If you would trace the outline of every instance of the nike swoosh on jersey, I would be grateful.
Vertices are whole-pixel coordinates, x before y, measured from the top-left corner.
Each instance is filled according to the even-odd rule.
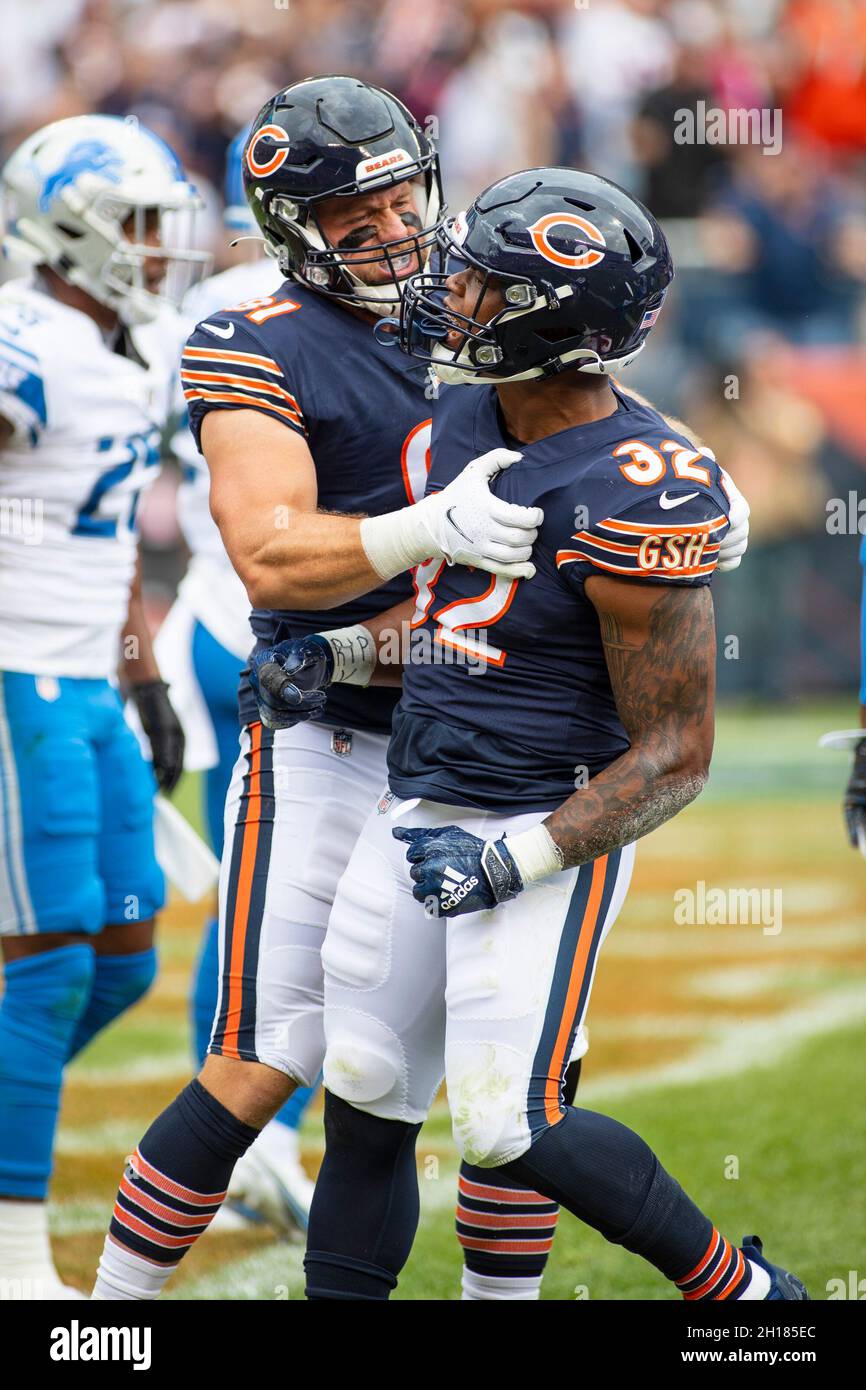
[[[668,497],[665,490],[659,497],[659,505],[664,509],[672,509],[700,495],[697,491],[673,498]]]
[[[229,339],[233,336],[235,329],[235,325],[231,324],[224,328],[221,328],[210,324],[204,323],[200,326],[207,331],[215,335],[225,339]]]

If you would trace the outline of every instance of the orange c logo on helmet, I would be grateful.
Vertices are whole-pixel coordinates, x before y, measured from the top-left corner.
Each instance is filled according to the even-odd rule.
[[[569,255],[556,250],[551,244],[548,238],[552,228],[561,224],[577,228],[586,239],[597,244],[601,248],[605,248],[606,244],[602,234],[596,226],[585,218],[573,213],[564,211],[548,213],[542,216],[528,230],[533,246],[545,259],[559,266],[571,269],[585,269],[598,264],[603,258],[605,253],[604,249],[588,249],[576,255]]]
[[[281,167],[288,157],[289,149],[289,135],[281,125],[267,124],[255,131],[251,138],[246,151],[246,162],[252,174],[259,179],[274,173]],[[258,161],[255,156],[255,149],[263,136],[270,136],[275,143],[279,141],[270,158],[263,162]]]

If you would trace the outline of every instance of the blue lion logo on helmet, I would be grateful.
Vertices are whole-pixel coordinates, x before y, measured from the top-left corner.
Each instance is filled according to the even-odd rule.
[[[112,182],[119,183],[124,164],[122,157],[106,143],[91,139],[79,142],[71,148],[63,164],[46,178],[39,200],[39,210],[46,212],[54,199],[68,187],[74,186],[80,175],[86,172],[98,173]]]

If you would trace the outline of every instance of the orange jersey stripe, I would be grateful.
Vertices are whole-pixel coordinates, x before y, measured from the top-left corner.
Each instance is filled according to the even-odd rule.
[[[300,407],[295,397],[284,388],[273,383],[261,382],[241,375],[231,374],[222,374],[210,371],[181,371],[182,381],[196,384],[213,382],[237,386],[251,391],[262,392],[279,396],[285,399],[301,414]]]
[[[257,408],[280,414],[290,420],[306,433],[303,423],[296,412],[272,402],[263,400],[252,395],[225,392],[221,393],[200,389],[196,391],[190,389],[184,391],[184,395],[187,400],[198,400],[229,403],[238,403],[253,409]]]
[[[633,544],[622,544],[598,537],[589,532],[583,531],[574,535],[573,539],[583,543],[589,543],[605,550],[625,555],[630,555],[636,557],[639,551],[641,542],[637,542]]]
[[[273,359],[245,352],[202,348],[189,346],[184,349],[183,356],[193,359],[215,360],[220,362],[239,363],[246,363],[254,366],[258,366],[272,374],[282,376],[282,371]]]
[[[575,533],[574,540],[597,547],[607,552],[637,558],[642,543],[628,544],[620,544],[594,535],[588,532]],[[705,545],[702,552],[705,555],[718,552],[721,542],[710,542]],[[648,530],[647,535],[652,537],[657,533]]]
[[[599,568],[615,573],[624,574],[649,580],[663,580],[667,578],[692,577],[713,572],[716,566],[716,560],[709,564],[695,567],[679,567],[669,570],[659,567],[653,570],[646,570],[630,566],[607,564],[584,552],[576,551],[559,551],[556,558],[557,566],[579,560],[583,560]]]
[[[608,864],[608,856],[604,855],[593,862],[591,885],[573,962],[565,1001],[545,1087],[545,1112],[550,1125],[557,1123],[561,1119],[559,1085],[564,1066],[566,1049],[571,1038],[581,990],[586,973],[590,949],[598,921]]]
[[[642,535],[653,534],[658,536],[708,533],[719,529],[728,523],[728,516],[722,516],[706,522],[690,523],[679,525],[655,525],[648,523],[628,523],[615,518],[609,518],[596,524],[619,533]]]

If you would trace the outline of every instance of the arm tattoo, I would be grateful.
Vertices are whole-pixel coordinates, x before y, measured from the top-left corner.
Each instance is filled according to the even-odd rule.
[[[674,816],[699,794],[705,782],[712,742],[715,645],[710,590],[673,587],[659,594],[640,623],[625,627],[618,611],[600,606],[599,621],[609,675],[619,715],[632,747],[546,819],[546,827],[563,854],[564,868],[583,863],[632,842]]]

